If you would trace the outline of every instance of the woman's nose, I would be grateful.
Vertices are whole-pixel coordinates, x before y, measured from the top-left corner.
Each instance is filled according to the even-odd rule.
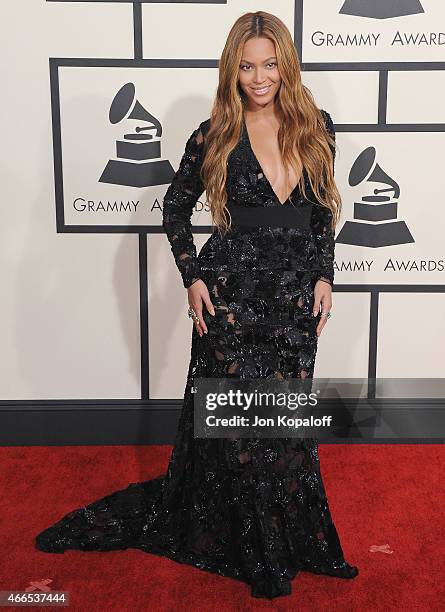
[[[254,79],[255,83],[259,84],[259,85],[265,81],[265,77],[263,69],[260,69],[256,68],[254,74]]]

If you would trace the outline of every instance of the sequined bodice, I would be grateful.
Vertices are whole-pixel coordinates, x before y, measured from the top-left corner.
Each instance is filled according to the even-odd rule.
[[[205,137],[210,127],[210,119],[206,119],[195,129],[187,141],[178,170],[164,197],[163,224],[185,288],[201,277],[201,270],[216,269],[246,270],[253,266],[259,269],[289,269],[311,271],[316,277],[334,283],[334,233],[330,225],[331,211],[317,202],[305,170],[303,171],[306,193],[306,199],[303,194],[298,185],[284,204],[280,202],[253,151],[244,120],[239,141],[229,156],[226,188],[228,209],[242,207],[248,209],[255,221],[245,224],[241,222],[232,223],[232,230],[223,237],[215,231],[202,248],[198,257],[194,243],[191,222],[194,205],[205,190],[199,174],[203,158]],[[288,222],[289,214],[281,212],[290,206],[298,210],[293,228]],[[335,136],[332,120],[327,111],[322,110],[327,130]],[[268,208],[272,209],[257,216],[259,208]],[[334,163],[336,149],[332,148]],[[247,218],[243,213],[238,219]]]

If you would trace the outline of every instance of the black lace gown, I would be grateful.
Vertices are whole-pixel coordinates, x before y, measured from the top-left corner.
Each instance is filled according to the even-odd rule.
[[[291,593],[291,580],[300,570],[352,579],[359,571],[346,562],[331,515],[320,471],[317,440],[308,438],[276,439],[217,439],[193,438],[193,377],[287,378],[312,377],[317,349],[316,327],[320,318],[312,315],[314,285],[318,278],[333,283],[334,236],[329,224],[331,212],[303,198],[298,186],[284,204],[279,201],[252,150],[245,122],[239,142],[229,157],[227,188],[229,210],[232,214],[232,230],[222,238],[217,231],[213,232],[197,256],[191,229],[191,217],[195,203],[204,191],[199,175],[206,132],[211,122],[208,118],[190,135],[178,170],[164,197],[163,224],[185,288],[200,278],[206,283],[217,315],[212,316],[204,309],[203,314],[209,333],[201,338],[193,325],[191,356],[177,435],[166,474],[150,480],[134,483],[86,506],[74,510],[36,536],[37,549],[57,553],[70,549],[103,551],[136,548],[248,583],[254,597],[272,598]],[[329,113],[322,111],[327,130],[334,135],[334,127]],[[311,200],[316,200],[306,175],[306,189]]]

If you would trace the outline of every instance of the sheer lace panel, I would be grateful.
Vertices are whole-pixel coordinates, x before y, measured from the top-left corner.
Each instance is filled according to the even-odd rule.
[[[204,191],[204,187],[200,175],[204,144],[204,137],[200,126],[191,135],[187,141],[184,152],[177,171],[163,199],[163,226],[167,235],[177,267],[181,275],[184,287],[189,287],[200,278],[199,263],[197,259],[197,253],[193,238],[191,220],[195,204]]]

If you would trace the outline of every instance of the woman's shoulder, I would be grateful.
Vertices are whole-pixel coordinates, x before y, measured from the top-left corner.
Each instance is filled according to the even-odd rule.
[[[206,135],[210,128],[210,125],[211,119],[209,118],[200,123],[199,128],[201,132],[205,135]]]
[[[327,110],[323,109],[320,109],[320,111],[323,116],[325,124],[326,130],[332,134],[336,133],[335,132],[334,124],[330,114]]]
[[[331,131],[334,129],[334,126],[332,118],[329,112],[321,107],[320,111],[324,119],[326,127]],[[211,124],[211,119],[207,118],[206,120],[202,121],[199,125],[198,129],[200,129],[205,135],[209,131]]]
[[[196,128],[196,124],[189,138],[189,142],[197,143],[202,144],[208,131],[210,127],[210,118],[201,122]]]
[[[202,121],[196,128],[196,123],[193,130],[189,136],[186,144],[187,148],[194,147],[198,147],[200,148],[204,141],[207,133],[210,126],[210,119],[206,119],[208,120]]]

